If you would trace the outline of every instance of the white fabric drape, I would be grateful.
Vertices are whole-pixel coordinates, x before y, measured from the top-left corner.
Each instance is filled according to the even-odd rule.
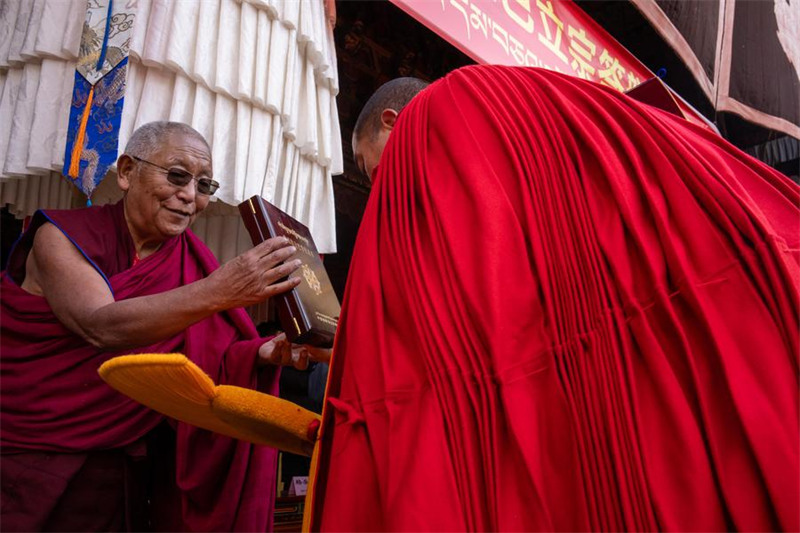
[[[230,205],[209,210],[193,227],[222,261],[251,246],[232,219],[237,217],[232,206],[258,193],[308,226],[321,253],[336,252],[332,175],[342,172],[342,151],[335,96],[339,92],[332,30],[326,22],[322,0],[139,0],[131,41],[126,93],[119,138],[120,152],[136,127],[156,119],[186,122],[203,134],[211,145],[215,177],[222,184],[215,198]],[[69,207],[73,202],[67,181],[58,176],[63,165],[67,125],[77,55],[86,7],[86,0],[3,0],[0,16],[0,202],[11,205],[15,214],[26,215],[41,207]],[[92,197],[97,204],[114,198],[114,192],[102,192],[103,184]]]

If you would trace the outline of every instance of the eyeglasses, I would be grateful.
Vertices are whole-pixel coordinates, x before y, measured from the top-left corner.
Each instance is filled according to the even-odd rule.
[[[213,195],[219,187],[219,183],[209,178],[199,178],[187,171],[183,169],[175,167],[170,168],[166,168],[135,156],[127,154],[133,159],[139,162],[148,164],[162,171],[166,172],[167,181],[173,185],[182,188],[189,184],[193,180],[197,180],[197,193],[205,195]]]

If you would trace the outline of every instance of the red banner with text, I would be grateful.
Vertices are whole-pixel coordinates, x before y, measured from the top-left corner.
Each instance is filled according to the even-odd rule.
[[[605,84],[621,91],[628,90],[654,75],[571,1],[513,0],[391,0],[399,7],[434,30],[466,54],[480,63],[541,67]]]
[[[479,63],[530,66],[553,70],[600,83],[624,92],[653,77],[653,73],[575,4],[570,0],[390,0],[394,4],[430,28]],[[680,98],[677,103],[688,120],[709,127],[708,122]]]

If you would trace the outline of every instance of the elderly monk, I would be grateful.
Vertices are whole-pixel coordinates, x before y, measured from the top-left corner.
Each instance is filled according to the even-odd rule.
[[[276,450],[223,437],[170,420],[122,396],[102,382],[96,371],[105,360],[122,353],[183,352],[217,382],[277,392],[278,368],[270,363],[287,363],[292,357],[283,338],[261,339],[243,308],[295,287],[298,281],[284,279],[299,266],[297,261],[284,262],[294,251],[285,239],[271,239],[221,266],[188,227],[206,206],[219,185],[213,177],[210,147],[199,133],[183,123],[159,122],[142,126],[132,136],[117,164],[119,185],[125,197],[115,205],[75,210],[37,211],[28,230],[17,243],[2,279],[1,413],[2,463],[2,527],[4,531],[143,531],[266,531],[271,528],[275,486]],[[308,363],[304,358],[295,362],[301,369]]]
[[[326,531],[723,531],[799,531],[800,471],[798,456],[798,313],[800,190],[796,184],[706,130],[599,85],[540,69],[481,66],[460,69],[426,88],[417,80],[394,81],[378,90],[359,119],[353,143],[358,166],[374,177],[372,191],[359,231],[335,345],[322,429],[311,528]]]

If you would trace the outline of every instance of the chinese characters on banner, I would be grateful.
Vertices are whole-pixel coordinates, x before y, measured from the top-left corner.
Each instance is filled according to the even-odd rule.
[[[540,67],[598,82],[621,91],[625,91],[652,77],[652,73],[631,54],[611,37],[575,4],[568,0],[390,0],[396,5],[437,32],[465,53],[480,63]]]

